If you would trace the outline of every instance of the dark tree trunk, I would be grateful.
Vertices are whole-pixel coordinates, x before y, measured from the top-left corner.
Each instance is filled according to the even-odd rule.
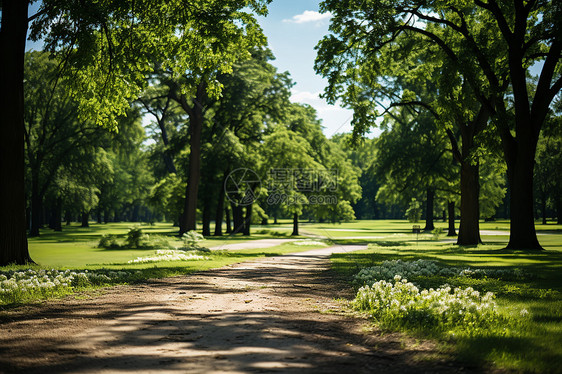
[[[205,201],[204,204],[203,208],[202,221],[202,235],[205,236],[209,236],[211,235],[210,228],[211,216],[211,212],[210,201]]]
[[[297,213],[294,213],[293,216],[293,231],[291,235],[294,236],[299,236],[299,232],[298,221],[299,217]]]
[[[62,231],[62,201],[58,199],[53,207],[52,216],[51,222],[52,220],[52,224],[51,228],[55,231]]]
[[[261,223],[262,226],[268,225],[268,219],[264,217],[263,216]]]
[[[189,160],[188,181],[186,191],[184,210],[180,224],[180,235],[191,230],[196,230],[196,215],[198,196],[198,190],[200,178],[201,150],[201,140],[204,118],[203,97],[204,99],[206,89],[204,84],[200,84],[192,107],[188,107],[185,98],[180,103],[189,116],[190,122],[189,128],[190,138],[190,151]]]
[[[232,233],[231,220],[230,215],[230,211],[227,206],[226,208],[225,206],[225,214],[226,232],[227,234],[231,234]]]
[[[457,235],[455,227],[455,202],[450,201],[452,202],[448,202],[448,232],[447,236],[455,236]]]
[[[426,202],[426,224],[424,230],[425,231],[431,231],[435,228],[434,224],[433,209],[435,193],[434,189],[430,188],[428,188],[426,192],[427,199]]]
[[[461,218],[457,245],[461,245],[465,246],[472,245],[477,245],[481,243],[479,228],[479,165],[471,165],[468,161],[461,164]]]
[[[225,210],[224,203],[224,187],[226,179],[229,173],[227,169],[223,176],[221,185],[218,192],[218,196],[217,207],[215,217],[215,227],[214,236],[222,236],[222,225],[224,210]]]
[[[71,224],[72,218],[72,214],[71,216],[70,211],[66,210],[65,215],[65,223],[66,221],[65,225],[68,226],[72,225]]]
[[[0,38],[0,180],[0,267],[11,263],[20,264],[25,264],[32,261],[29,255],[26,233],[26,203],[24,173],[25,169],[24,152],[24,111],[23,96],[24,62],[25,47],[28,23],[28,1],[3,1]]]
[[[244,221],[243,208],[234,204],[231,204],[232,211],[233,217],[233,225],[232,234],[243,233],[244,231]]]
[[[244,230],[243,235],[248,236],[250,236],[250,232],[251,220],[252,214],[253,204],[249,204],[251,205],[246,206],[246,213],[244,221]]]
[[[97,210],[97,222],[98,224],[102,224],[103,222],[103,217],[102,210],[103,209],[99,208]]]
[[[442,215],[442,220],[443,222],[447,222],[447,212],[444,208]]]
[[[527,144],[529,146],[519,145],[517,153],[514,152],[507,157],[507,170],[508,180],[511,187],[510,212],[511,212],[510,229],[510,238],[506,249],[535,250],[543,250],[538,241],[535,229],[533,210],[534,201],[533,196],[533,178],[534,158],[535,150],[532,146],[532,140],[524,140],[521,135],[517,142]]]
[[[89,227],[89,212],[83,212],[81,216],[81,227]]]

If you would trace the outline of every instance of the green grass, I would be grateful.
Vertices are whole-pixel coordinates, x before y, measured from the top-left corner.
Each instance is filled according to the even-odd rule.
[[[62,233],[44,229],[39,237],[29,239],[30,255],[37,265],[0,267],[0,271],[32,269],[83,270],[96,270],[100,269],[138,271],[135,281],[180,275],[217,268],[236,263],[264,257],[309,250],[318,247],[298,246],[289,243],[264,249],[221,250],[202,254],[209,259],[201,261],[163,261],[155,263],[129,264],[127,262],[136,258],[154,255],[157,249],[106,249],[97,247],[98,240],[105,234],[112,234],[124,238],[132,224],[128,223],[111,223],[109,224],[93,224],[88,228],[83,228],[76,225],[64,226]],[[253,234],[250,238],[240,235],[232,236],[210,237],[199,245],[206,247],[212,247],[261,239],[285,237],[273,231],[269,231],[261,234]],[[141,225],[145,234],[166,236],[172,246],[181,247],[182,241],[177,238],[177,229],[170,224]],[[31,293],[27,296],[23,295],[20,302],[32,302],[38,299],[61,297],[73,292],[95,289],[100,286],[87,286],[73,289],[68,288],[40,293]],[[4,303],[4,308],[16,306],[13,304],[7,306],[0,296],[0,306]]]
[[[562,235],[540,235],[539,239],[546,251],[539,253],[503,250],[508,240],[508,236],[483,236],[483,241],[489,244],[475,247],[458,247],[452,243],[431,241],[429,234],[421,235],[419,242],[409,234],[405,236],[388,235],[384,238],[372,240],[370,249],[349,254],[337,254],[332,256],[332,265],[335,270],[349,279],[362,268],[379,264],[383,261],[396,259],[413,260],[421,258],[439,261],[443,265],[459,267],[469,267],[519,268],[530,274],[529,279],[518,281],[505,281],[494,279],[446,278],[438,276],[414,280],[424,288],[435,287],[447,283],[453,286],[472,287],[480,291],[495,292],[501,314],[512,317],[514,322],[503,335],[495,335],[452,338],[425,330],[423,336],[432,336],[440,342],[443,352],[483,368],[488,367],[525,372],[561,372],[562,350]],[[482,230],[509,230],[507,222],[489,222],[482,225]],[[560,225],[537,225],[538,232],[560,233]],[[371,228],[373,232],[386,231],[391,224],[382,224],[382,228]],[[529,310],[529,318],[523,318],[518,314],[524,309]],[[348,241],[335,239],[335,243]],[[405,331],[415,335],[415,331]]]

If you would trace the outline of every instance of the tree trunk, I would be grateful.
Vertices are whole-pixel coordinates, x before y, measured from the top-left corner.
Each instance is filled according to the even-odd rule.
[[[7,265],[11,263],[22,264],[33,262],[29,255],[26,233],[26,201],[24,176],[25,172],[24,143],[24,111],[23,96],[24,62],[25,47],[28,23],[28,1],[4,0],[2,4],[2,12],[0,40],[0,166],[0,266]]]
[[[244,219],[243,210],[241,206],[238,206],[233,203],[231,205],[233,217],[233,225],[232,234],[235,234],[244,232]]]
[[[218,192],[218,196],[216,213],[215,218],[215,227],[214,236],[222,236],[222,225],[224,210],[224,187],[226,179],[229,173],[227,168],[223,176],[221,185]]]
[[[230,215],[230,211],[227,206],[226,208],[225,206],[225,214],[226,232],[227,234],[231,234],[232,233],[231,220]]]
[[[191,230],[196,230],[196,215],[198,196],[198,190],[200,178],[201,150],[201,140],[204,117],[203,98],[205,94],[205,89],[204,84],[200,84],[198,88],[193,107],[189,108],[188,111],[190,122],[189,128],[190,136],[190,151],[189,160],[188,181],[186,191],[184,210],[180,224],[180,236],[184,233]]]
[[[62,201],[58,199],[57,199],[53,207],[52,216],[52,229],[59,232],[62,231],[62,224],[61,226],[62,218]]]
[[[294,213],[293,216],[293,231],[291,235],[294,236],[299,236],[299,232],[298,221],[299,217],[297,213]]]
[[[448,203],[448,232],[447,236],[455,236],[457,235],[455,227],[455,202],[451,201],[449,202]]]
[[[427,196],[426,205],[426,224],[424,230],[425,231],[430,231],[434,230],[435,226],[434,225],[433,208],[434,202],[435,192],[432,188],[428,188],[426,192]]]
[[[211,211],[210,202],[205,200],[203,208],[202,221],[202,235],[205,236],[211,236],[210,229],[211,215]]]
[[[479,228],[479,165],[472,165],[467,161],[461,162],[461,218],[457,245],[468,246],[473,245],[477,245],[481,243]]]
[[[89,212],[83,212],[81,216],[81,227],[89,227]]]
[[[510,227],[510,238],[506,249],[531,250],[543,250],[538,241],[535,229],[533,210],[534,201],[533,196],[533,179],[534,157],[535,151],[530,140],[524,140],[521,135],[518,140],[519,144],[516,154],[515,151],[507,157],[507,171],[508,179],[511,189],[510,210],[511,214]]]
[[[252,212],[253,204],[249,204],[251,205],[246,206],[246,213],[244,221],[244,228],[243,235],[248,236],[250,236],[250,231]]]

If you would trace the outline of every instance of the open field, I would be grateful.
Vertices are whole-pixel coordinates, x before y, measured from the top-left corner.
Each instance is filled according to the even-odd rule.
[[[368,250],[345,254],[336,254],[332,256],[333,267],[350,281],[362,269],[380,265],[385,261],[395,260],[410,261],[421,259],[436,261],[441,267],[472,268],[513,271],[523,274],[519,279],[503,279],[491,276],[474,279],[467,277],[422,276],[410,279],[422,289],[436,288],[446,284],[456,287],[471,287],[483,293],[494,292],[500,315],[507,321],[504,329],[475,333],[471,336],[464,336],[434,328],[411,329],[405,326],[398,329],[417,336],[432,336],[441,342],[442,351],[470,362],[502,369],[530,372],[560,372],[562,359],[562,244],[561,226],[557,225],[537,226],[540,241],[546,251],[539,253],[530,253],[502,250],[509,238],[504,235],[483,235],[483,241],[488,244],[475,247],[459,247],[449,242],[431,240],[431,235],[423,234],[418,241],[404,227],[398,235],[389,233],[392,227],[400,227],[398,221],[365,231],[387,236],[372,240]],[[491,222],[482,224],[482,229],[487,231],[508,229],[507,222]],[[350,241],[334,239],[335,243],[347,243]],[[355,228],[351,223],[347,228]]]
[[[384,330],[399,331],[417,338],[430,338],[437,342],[438,356],[447,360],[460,360],[480,368],[534,372],[561,372],[558,363],[562,361],[562,252],[562,225],[536,225],[540,243],[547,250],[538,254],[503,250],[508,240],[509,223],[505,221],[481,222],[483,244],[476,247],[459,247],[454,244],[455,238],[448,238],[443,234],[437,237],[431,233],[413,234],[411,222],[397,221],[359,221],[337,224],[301,223],[300,232],[336,246],[354,244],[369,245],[368,249],[354,252],[334,254],[331,259],[332,267],[345,280],[353,282],[353,276],[363,269],[378,265],[390,260],[412,261],[422,259],[434,261],[442,268],[502,269],[524,275],[513,279],[506,279],[490,276],[476,278],[437,275],[409,278],[421,289],[437,288],[445,284],[463,288],[470,287],[482,293],[494,292],[499,315],[506,324],[499,329],[492,328],[484,333],[478,330],[467,335],[455,334],[455,330],[431,327],[387,326],[372,319],[376,327]],[[210,253],[198,252],[205,260],[181,261],[166,261],[132,264],[128,262],[137,258],[154,255],[156,249],[109,249],[97,248],[97,243],[103,234],[112,234],[124,237],[131,224],[115,223],[82,228],[77,226],[65,227],[62,233],[43,230],[41,237],[29,239],[31,256],[38,263],[31,269],[71,269],[77,271],[122,271],[129,275],[124,278],[93,285],[86,284],[63,288],[57,291],[18,296],[15,302],[5,300],[0,308],[9,311],[20,304],[46,298],[54,298],[111,285],[143,282],[150,278],[162,278],[218,268],[250,260],[312,249],[320,246],[301,246],[288,242],[271,248],[258,248],[234,250],[220,250],[221,246],[265,239],[289,238],[292,223],[288,220],[276,225],[255,226],[251,237],[236,236],[210,237],[201,245],[219,249]],[[166,237],[172,246],[181,247],[182,242],[175,237],[177,229],[168,224],[142,225],[143,232]],[[3,273],[25,269],[24,267],[0,268]],[[436,222],[437,227],[445,228],[446,223]],[[362,285],[354,282],[356,288]]]

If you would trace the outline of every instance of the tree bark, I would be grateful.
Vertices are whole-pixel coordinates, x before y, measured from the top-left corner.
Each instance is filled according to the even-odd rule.
[[[215,218],[215,227],[214,236],[222,236],[222,225],[224,210],[224,187],[226,179],[229,173],[228,168],[223,175],[222,182],[219,189],[218,194],[217,208]]]
[[[232,233],[231,220],[230,215],[230,211],[227,206],[226,208],[225,206],[225,214],[226,232],[227,234],[231,234]]]
[[[248,204],[250,205],[246,206],[246,214],[244,220],[244,228],[243,235],[248,236],[250,236],[250,231],[252,212],[253,204]]]
[[[243,233],[244,231],[244,219],[243,210],[241,206],[235,205],[235,203],[231,204],[233,219],[233,225],[232,234]]]
[[[24,62],[25,47],[28,23],[28,1],[20,0],[5,0],[2,4],[2,13],[0,39],[0,106],[0,249],[0,266],[7,265],[11,263],[22,264],[33,262],[29,255],[26,233],[26,217],[25,212],[26,204],[24,174],[25,169],[24,146],[24,109],[23,96]]]
[[[428,188],[426,192],[427,199],[426,202],[426,224],[424,230],[425,231],[431,231],[435,228],[434,224],[433,209],[435,193],[434,189],[430,188]]]
[[[461,162],[461,218],[457,245],[468,246],[473,245],[477,245],[481,243],[479,228],[479,165],[472,165],[467,161]]]
[[[299,232],[298,221],[299,217],[297,213],[294,213],[293,216],[293,231],[291,235],[294,236],[299,236]]]
[[[533,209],[534,202],[533,195],[533,174],[535,149],[532,145],[532,140],[524,140],[520,138],[517,143],[526,143],[529,145],[520,145],[516,153],[510,155],[506,158],[507,162],[507,174],[511,189],[510,210],[511,214],[510,227],[510,238],[506,249],[533,250],[543,250],[537,238],[535,227]]]
[[[190,151],[189,160],[188,181],[186,191],[184,210],[180,223],[180,236],[184,233],[191,230],[196,230],[196,215],[198,196],[198,190],[200,178],[201,150],[201,140],[204,117],[203,99],[205,94],[205,85],[201,83],[198,87],[196,97],[194,98],[192,107],[188,107],[185,98],[179,102],[189,115],[190,123],[189,127],[190,137]]]
[[[58,232],[62,231],[62,201],[59,199],[57,199],[53,207],[52,216],[52,227],[51,227],[54,231],[58,231]]]
[[[211,236],[210,229],[211,215],[211,211],[210,202],[205,200],[203,208],[202,221],[202,235],[205,236]]]
[[[447,236],[455,236],[457,235],[455,227],[455,203],[454,201],[450,201],[449,203],[448,201],[448,232]]]
[[[89,227],[89,212],[83,212],[81,216],[81,227]]]

